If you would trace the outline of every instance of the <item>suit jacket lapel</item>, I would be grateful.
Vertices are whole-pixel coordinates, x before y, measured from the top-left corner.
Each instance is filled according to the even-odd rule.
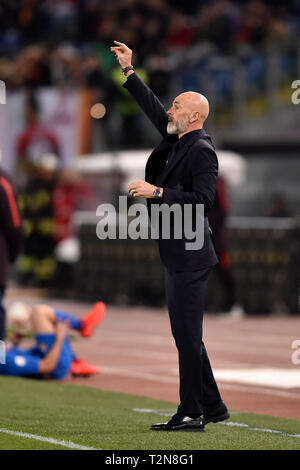
[[[204,139],[208,138],[211,145],[214,149],[209,137],[206,133],[204,129],[200,129],[199,131],[190,135],[187,142],[181,144],[181,145],[176,152],[171,161],[169,165],[164,166],[161,172],[155,179],[154,184],[161,186],[162,184],[170,173],[176,166],[180,161],[193,143],[200,139]],[[178,145],[178,140],[177,143]]]
[[[176,153],[173,157],[169,165],[166,165],[162,172],[158,177],[156,181],[157,186],[158,185],[162,185],[162,184],[165,180],[169,174],[173,170],[183,157],[187,151],[188,149],[188,145],[184,144],[183,146],[178,149]]]

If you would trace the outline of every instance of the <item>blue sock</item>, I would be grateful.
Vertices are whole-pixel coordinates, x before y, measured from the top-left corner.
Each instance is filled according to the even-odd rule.
[[[82,323],[80,319],[72,315],[65,312],[59,310],[55,310],[55,318],[60,321],[64,321],[68,320],[69,323],[72,329],[79,330],[81,329]]]

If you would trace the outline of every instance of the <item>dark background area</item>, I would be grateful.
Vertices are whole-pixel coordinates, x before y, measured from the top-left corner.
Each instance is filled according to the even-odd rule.
[[[92,102],[103,102],[107,112],[102,120],[89,120],[90,130],[72,162],[73,169],[80,176],[78,158],[92,159],[105,153],[150,149],[158,142],[159,136],[121,87],[124,80],[109,48],[114,39],[124,42],[134,50],[134,67],[168,108],[174,97],[181,92],[189,90],[199,91],[207,96],[211,104],[211,113],[206,126],[218,149],[236,152],[245,163],[243,179],[237,186],[225,175],[229,195],[228,222],[228,248],[233,264],[237,293],[237,301],[247,313],[299,312],[299,227],[300,204],[299,173],[300,134],[299,105],[292,103],[292,83],[300,78],[300,0],[279,1],[177,0],[2,0],[0,6],[0,79],[6,83],[7,102],[24,95],[24,109],[18,109],[18,114],[28,112],[28,97],[34,100],[44,90],[71,90],[79,94],[89,91]],[[100,293],[105,301],[119,303],[141,303],[157,305],[163,301],[162,278],[157,254],[150,241],[146,243],[127,241],[126,247],[112,248],[115,241],[101,242],[96,238],[95,225],[85,222],[75,227],[74,231],[81,244],[81,259],[75,263],[58,264],[58,271],[49,285],[54,291],[86,300],[96,299]],[[212,279],[207,308],[218,312],[222,303],[222,291],[217,279]],[[101,165],[95,169],[94,185],[97,190],[110,185],[109,171],[101,171]],[[112,202],[122,190],[123,174],[119,176],[105,202]],[[14,166],[11,175],[17,187],[21,188],[22,178]],[[101,201],[94,198],[88,209],[93,212]],[[73,201],[73,211],[82,207]]]

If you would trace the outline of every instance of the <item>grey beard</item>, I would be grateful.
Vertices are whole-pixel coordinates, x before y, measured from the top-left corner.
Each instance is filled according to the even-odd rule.
[[[176,125],[177,124],[171,123],[173,122],[168,122],[167,129],[167,133],[170,134],[178,134],[178,129]]]
[[[186,131],[188,126],[188,118],[186,117],[180,121],[172,122],[168,122],[167,129],[167,133],[170,134],[178,134],[182,133]]]

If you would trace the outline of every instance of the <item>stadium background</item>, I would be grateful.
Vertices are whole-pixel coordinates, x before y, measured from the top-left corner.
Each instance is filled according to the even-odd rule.
[[[208,332],[214,344],[212,330],[220,332],[219,348],[212,360],[224,367],[222,360],[238,337],[246,339],[249,330],[249,356],[240,358],[243,369],[260,366],[297,371],[290,359],[292,342],[299,334],[300,193],[299,188],[300,162],[299,107],[292,102],[293,82],[300,79],[300,1],[255,1],[195,0],[187,2],[160,0],[39,0],[2,0],[0,7],[0,79],[6,84],[6,105],[1,105],[0,130],[2,165],[11,175],[23,204],[26,185],[21,170],[25,160],[43,169],[45,154],[56,154],[61,162],[55,167],[52,194],[57,184],[71,184],[75,200],[69,201],[69,227],[61,237],[54,232],[53,223],[47,233],[53,242],[46,249],[44,269],[41,262],[31,263],[31,276],[23,275],[29,263],[19,261],[12,271],[8,299],[45,299],[54,305],[58,298],[77,313],[84,305],[100,298],[111,306],[112,315],[106,336],[112,335],[113,352],[102,347],[103,375],[98,379],[91,379],[91,386],[121,390],[176,400],[173,379],[158,392],[155,378],[152,391],[134,381],[142,365],[133,363],[126,387],[124,375],[114,369],[116,348],[128,335],[128,342],[135,341],[128,330],[114,337],[113,331],[120,322],[127,322],[137,339],[142,332],[134,327],[138,322],[157,322],[157,329],[165,331],[166,312],[161,267],[154,242],[147,240],[99,240],[96,236],[96,207],[103,202],[116,204],[119,194],[126,194],[127,182],[143,176],[144,160],[160,136],[121,87],[124,79],[109,48],[115,38],[133,48],[135,69],[168,107],[175,95],[186,90],[198,90],[207,96],[212,107],[206,129],[215,141],[229,197],[228,238],[236,292],[236,303],[245,315],[223,317],[224,288],[215,274],[210,281],[207,302]],[[236,408],[254,411],[260,400],[259,412],[289,417],[296,416],[298,384],[292,381],[288,393],[276,380],[272,385],[264,384],[264,391],[257,386],[250,396],[236,389]],[[30,154],[21,146],[28,127],[28,108],[35,109],[39,122],[54,138],[57,145],[49,146],[49,139]],[[89,112],[94,103],[104,103],[106,113],[102,119],[93,119]],[[222,345],[222,332],[232,329],[238,333]],[[90,350],[82,349],[94,359],[97,355],[99,345],[94,340]],[[54,222],[60,207],[60,199],[55,197],[56,213],[47,214]],[[264,345],[253,359],[255,341]],[[255,332],[260,324],[264,333],[258,338]],[[287,411],[280,411],[280,403]]]

